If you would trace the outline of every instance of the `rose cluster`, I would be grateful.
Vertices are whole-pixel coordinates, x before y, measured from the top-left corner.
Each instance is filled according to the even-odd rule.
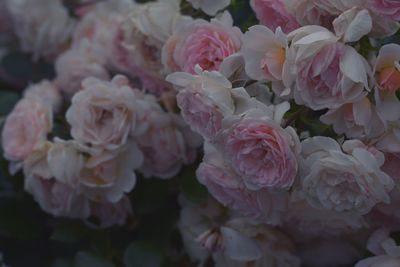
[[[207,189],[209,196],[204,203],[194,203],[181,194],[179,201],[182,208],[178,226],[186,251],[192,260],[204,267],[210,260],[218,267],[271,266],[348,266],[356,263],[356,267],[400,266],[398,247],[389,233],[399,231],[400,179],[400,45],[395,42],[400,29],[400,1],[393,0],[250,0],[249,4],[260,24],[239,28],[230,12],[231,0],[163,0],[141,3],[125,0],[111,0],[83,6],[77,9],[75,18],[70,16],[60,1],[47,0],[21,1],[5,1],[4,32],[13,32],[23,50],[55,63],[56,77],[29,86],[5,122],[2,134],[3,155],[10,163],[10,172],[24,171],[26,189],[46,212],[59,216],[85,219],[98,218],[100,228],[123,223],[132,212],[128,194],[134,189],[137,177],[175,178],[184,165],[195,164],[197,181]],[[54,124],[61,120],[68,133],[68,138],[57,136]],[[40,19],[45,12],[59,18],[53,25]],[[21,15],[24,9],[44,3],[46,8],[34,8],[30,14]],[[198,153],[203,155],[201,162],[195,163]],[[368,249],[374,256],[363,259]]]

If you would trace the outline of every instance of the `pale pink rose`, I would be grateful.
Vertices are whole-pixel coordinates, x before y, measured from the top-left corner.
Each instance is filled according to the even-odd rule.
[[[333,25],[336,35],[342,38],[343,42],[355,42],[359,40],[364,36],[370,33],[372,29],[372,19],[367,9],[361,9],[356,6],[344,12],[333,21]]]
[[[374,69],[374,73],[376,78],[377,85],[380,90],[388,92],[394,92],[400,89],[400,45],[394,43],[385,45],[381,48],[377,57]]]
[[[2,133],[2,146],[5,158],[11,161],[20,161],[25,159],[29,155],[36,145],[46,140],[47,134],[52,130],[52,114],[49,108],[36,100],[28,99],[24,99],[17,103],[17,104],[12,112],[8,116],[5,122]]]
[[[131,216],[133,212],[129,198],[126,196],[116,203],[111,203],[91,202],[91,215],[99,219],[99,225],[94,225],[88,222],[90,226],[94,226],[100,228],[106,228],[114,226],[123,226],[126,222],[129,216]]]
[[[332,28],[332,23],[337,14],[333,14],[321,6],[321,1],[322,0],[284,0],[285,5],[289,13],[293,14],[298,22],[303,26],[308,25],[319,25],[323,26],[327,28]],[[322,3],[324,4],[328,1],[323,1]]]
[[[35,201],[39,203],[40,207],[46,212],[58,217],[81,218],[85,218],[89,216],[90,212],[89,201],[84,197],[79,195],[75,190],[53,178],[47,179],[33,175],[29,175],[25,177],[25,190],[33,195]]]
[[[32,99],[41,102],[45,105],[49,106],[53,113],[57,113],[61,109],[62,103],[62,97],[58,89],[52,81],[44,80],[38,83],[28,86],[24,92],[24,99]]]
[[[368,226],[365,220],[362,216],[347,212],[339,212],[332,210],[316,208],[310,205],[304,198],[304,196],[298,198],[296,193],[292,195],[292,200],[289,204],[289,208],[287,212],[286,221],[284,225],[287,232],[298,242],[302,242],[323,236],[328,237],[334,237],[355,232]]]
[[[370,9],[374,12],[390,18],[396,21],[400,21],[400,2],[396,0],[368,0],[368,5]]]
[[[283,233],[276,228],[263,224],[258,223],[250,219],[239,217],[234,217],[227,211],[210,199],[205,203],[200,205],[192,203],[184,199],[180,199],[180,203],[182,207],[179,225],[179,229],[182,235],[185,249],[193,260],[197,261],[201,264],[206,262],[207,258],[211,256],[215,266],[221,267],[228,266],[236,267],[255,266],[287,266],[298,267],[300,263],[298,258],[294,254],[294,245],[290,239]]]
[[[368,135],[373,132],[373,128],[374,124],[372,122],[374,114],[373,106],[367,97],[365,97],[360,100],[353,103],[345,104],[336,109],[331,109],[325,114],[320,117],[320,120],[324,123],[328,124],[332,124],[335,132],[339,134],[345,134],[349,137],[359,137],[363,136]]]
[[[382,249],[381,253],[371,257],[362,260],[356,263],[355,267],[394,267],[400,265],[400,257],[399,248],[400,248],[392,238],[387,237],[386,239],[380,240],[379,244]],[[376,240],[370,239],[369,242],[374,241],[378,241]]]
[[[290,13],[288,11],[284,3],[284,0],[251,0],[250,4],[256,15],[261,24],[267,26],[270,30],[275,31],[279,27],[281,27],[283,31],[287,33],[296,29],[300,26],[295,17]]]
[[[101,56],[87,40],[83,40],[77,45],[60,55],[55,62],[56,75],[55,83],[66,96],[71,97],[77,92],[82,89],[82,82],[85,78],[92,77],[104,80],[109,80],[109,74],[105,67],[106,62],[102,55]]]
[[[222,128],[222,120],[224,116],[233,114],[234,110],[232,95],[232,84],[223,76],[218,72],[214,71],[210,72],[196,68],[196,75],[179,72],[168,75],[166,79],[180,89],[177,95],[177,103],[180,109],[183,118],[193,131],[197,132],[207,140],[211,140],[215,138],[217,134]]]
[[[178,225],[179,230],[182,236],[182,240],[186,251],[192,260],[198,262],[205,262],[210,255],[210,251],[203,247],[196,239],[199,235],[210,229],[210,223],[220,216],[224,210],[222,206],[210,196],[205,202],[200,205],[190,201],[182,195],[179,197],[180,211],[180,215]]]
[[[398,187],[395,187],[390,193],[390,203],[387,204],[383,203],[376,205],[374,209],[367,215],[372,225],[381,226],[397,231],[399,230],[400,220],[400,213],[397,207],[400,202],[400,191]],[[385,153],[384,155],[385,159],[384,164],[381,169],[386,173],[398,184],[400,180],[400,155],[397,153]]]
[[[104,63],[112,66],[114,56],[112,52],[113,42],[114,35],[124,18],[124,14],[130,11],[134,4],[127,1],[107,1],[105,2],[98,2],[86,12],[78,24],[73,35],[73,47],[79,47],[81,42],[89,42],[92,50],[97,52],[96,59],[101,58]]]
[[[134,170],[139,168],[144,162],[143,154],[135,143],[128,143],[124,150],[110,159],[99,160],[97,156],[92,157],[88,159],[84,167],[80,171],[80,175],[77,181],[77,187],[80,192],[92,200],[95,201],[115,203],[119,202],[126,194],[133,190],[136,184],[136,175]]]
[[[287,194],[284,192],[271,192],[267,190],[263,190],[253,191],[248,189],[243,183],[240,177],[237,176],[234,171],[224,164],[222,154],[217,151],[212,145],[206,143],[205,148],[205,156],[203,161],[199,166],[196,173],[199,182],[206,186],[210,194],[224,206],[239,212],[242,216],[250,217],[275,225],[281,223],[284,214],[287,208]]]
[[[66,118],[71,127],[71,134],[74,139],[82,144],[90,144],[95,148],[100,150],[113,151],[120,149],[126,144],[130,134],[141,134],[146,130],[147,126],[145,119],[147,112],[154,108],[154,104],[145,100],[140,99],[141,93],[132,89],[126,77],[118,75],[113,78],[111,82],[103,81],[93,78],[87,78],[82,84],[83,90],[74,95],[71,105],[66,114]]]
[[[200,65],[203,70],[218,70],[221,64],[224,59],[240,50],[241,42],[241,33],[238,27],[233,27],[233,20],[231,16],[228,12],[224,12],[209,22],[199,19],[188,22],[181,23],[174,32],[163,47],[162,56],[164,66],[169,72],[178,71],[183,71],[194,74],[196,65]]]
[[[33,53],[34,60],[42,56],[48,59],[53,59],[68,46],[68,42],[75,27],[76,21],[69,14],[67,9],[63,4],[61,0],[35,0],[29,1],[23,0],[19,1],[7,0],[5,1],[12,18],[14,31],[18,38],[20,47],[23,51]]]
[[[337,42],[337,37],[326,29],[318,26],[307,26],[298,29],[290,34],[289,38],[292,42],[291,46],[288,52],[284,72],[284,84],[292,89],[296,103],[302,105],[306,105],[314,110],[318,110],[326,108],[336,108],[346,103],[354,102],[364,96],[364,89],[368,89],[368,76],[371,72],[368,64],[364,58],[353,48],[344,44]]]
[[[382,202],[386,203],[390,202],[389,192],[393,189],[394,185],[393,179],[381,170],[383,163],[383,158],[374,152],[376,150],[370,150],[358,140],[350,140],[345,142],[342,147],[334,140],[330,138],[317,136],[307,139],[302,142],[303,168],[301,174],[301,187],[311,205],[317,208],[330,210],[340,212],[351,212],[354,214],[366,214],[377,204]]]
[[[230,2],[230,0],[188,0],[186,1],[190,2],[195,9],[200,9],[204,11],[207,15],[214,16],[218,13],[217,12],[229,6]]]
[[[225,223],[221,230],[222,237],[225,242],[225,247],[221,252],[213,253],[213,257],[216,267],[232,266],[233,267],[260,266],[284,266],[299,267],[301,263],[299,258],[296,255],[295,246],[291,239],[283,232],[279,229],[264,224],[256,223],[246,218],[233,218]]]
[[[241,52],[245,61],[245,65],[246,73],[253,79],[258,80],[281,81],[282,77],[283,67],[286,59],[287,39],[286,35],[278,28],[275,33],[263,26],[259,25],[256,25],[249,28],[249,31],[243,35],[243,44]]]
[[[176,175],[184,164],[190,164],[195,160],[197,152],[196,151],[196,146],[190,142],[184,128],[186,127],[178,116],[170,113],[154,112],[149,117],[150,128],[142,136],[138,137],[137,141],[140,149],[143,153],[144,157],[144,162],[142,166],[139,170],[147,177],[154,176],[164,179],[170,178]]]
[[[290,127],[285,130],[275,121],[267,117],[255,118],[245,118],[233,123],[228,129],[224,131],[223,149],[225,157],[235,171],[249,188],[289,188],[293,183],[296,177],[298,168],[297,158],[299,151],[299,142],[297,136]]]
[[[222,113],[214,103],[206,96],[200,93],[195,91],[184,90],[179,92],[177,96],[177,103],[181,110],[181,114],[184,119],[190,126],[192,130],[199,133],[207,139],[211,139],[215,138],[216,134],[222,129],[222,121],[223,117]]]
[[[245,71],[250,78],[261,81],[267,80],[272,82],[272,90],[279,96],[288,95],[290,91],[286,90],[282,84],[284,65],[286,61],[286,51],[288,47],[287,36],[282,32],[280,28],[277,28],[275,33],[266,27],[260,25],[256,25],[249,28],[249,31],[245,33],[242,39],[243,43],[241,51],[245,62]]]
[[[163,66],[161,62],[161,51],[163,46],[166,41],[172,34],[176,26],[180,22],[190,19],[181,15],[179,11],[179,1],[173,0],[166,1],[157,1],[136,5],[131,12],[127,14],[115,33],[113,37],[112,57],[114,66],[119,70],[127,73],[132,76],[139,77],[142,83],[144,88],[154,94],[159,95],[163,92],[169,89],[164,79],[164,74]]]

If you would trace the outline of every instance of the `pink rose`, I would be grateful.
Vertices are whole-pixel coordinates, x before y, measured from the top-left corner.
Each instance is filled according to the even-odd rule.
[[[76,93],[82,89],[82,82],[85,78],[92,77],[104,80],[109,80],[109,74],[105,67],[105,60],[101,54],[101,57],[98,53],[87,40],[83,40],[76,46],[65,52],[58,57],[55,63],[55,67],[57,76],[55,80],[55,83],[66,96],[71,97]]]
[[[393,20],[400,21],[400,2],[396,0],[368,0],[368,4],[370,9],[374,12],[393,19]]]
[[[117,225],[122,226],[127,222],[128,217],[132,215],[132,207],[129,198],[126,196],[119,201],[120,202],[114,203],[91,202],[91,215],[99,219],[99,225],[94,225],[100,228],[106,228]]]
[[[379,89],[387,92],[392,93],[400,89],[400,45],[392,43],[383,46],[380,50],[375,64],[374,71],[376,77],[376,81]]]
[[[339,134],[345,134],[349,137],[359,137],[367,135],[372,134],[377,130],[372,127],[377,125],[376,120],[376,111],[366,96],[358,101],[351,103],[345,104],[337,109],[330,110],[319,118],[324,123],[328,124],[332,124],[335,132]]]
[[[233,27],[233,19],[229,13],[225,12],[209,22],[199,19],[189,22],[185,22],[176,28],[173,35],[169,38],[163,48],[162,55],[163,63],[168,72],[179,71],[184,71],[194,74],[197,63],[204,70],[218,70],[220,65],[225,58],[239,51],[241,44],[241,32],[237,27]]]
[[[253,10],[254,10],[259,21],[273,31],[275,31],[277,27],[281,27],[284,32],[289,32],[296,29],[300,26],[295,17],[291,14],[287,10],[283,0],[251,0],[250,4]]]
[[[98,52],[98,56],[103,58],[108,64],[112,63],[113,58],[112,49],[114,35],[124,18],[124,14],[129,11],[132,7],[131,3],[129,3],[122,1],[113,1],[111,2],[101,2],[97,3],[87,12],[84,15],[79,22],[73,34],[73,46],[79,46],[81,42],[85,41],[85,40],[89,42],[92,49]]]
[[[90,212],[89,201],[84,197],[77,194],[76,190],[60,182],[53,178],[47,179],[33,175],[29,175],[25,177],[25,190],[33,195],[35,201],[39,203],[40,207],[46,212],[58,217],[81,218],[85,218],[89,216]]]
[[[196,173],[199,182],[206,186],[210,194],[223,205],[233,210],[238,211],[242,216],[247,216],[273,224],[277,224],[281,222],[283,215],[287,208],[287,195],[283,192],[278,192],[274,193],[266,190],[261,190],[253,191],[248,189],[240,178],[235,173],[235,172],[224,164],[222,156],[212,145],[205,144],[205,156],[203,161],[199,166]]]
[[[7,118],[4,125],[2,135],[2,145],[5,158],[11,161],[20,161],[25,159],[31,152],[37,144],[46,140],[47,135],[52,128],[52,114],[49,108],[37,101],[30,99],[24,99],[18,102],[11,114]]]
[[[232,95],[232,84],[223,76],[218,72],[214,71],[210,72],[196,68],[197,75],[180,72],[174,73],[167,76],[167,80],[177,86],[180,90],[177,95],[177,103],[180,109],[183,118],[193,131],[197,132],[207,140],[211,140],[215,138],[217,134],[222,128],[222,120],[224,116],[233,114],[234,110]]]
[[[170,113],[154,112],[149,117],[150,128],[142,136],[138,137],[137,141],[140,149],[143,153],[144,157],[144,162],[142,166],[139,170],[147,177],[154,176],[165,179],[175,176],[180,170],[183,164],[190,164],[195,160],[197,152],[196,153],[196,148],[199,144],[198,143],[194,144],[194,139],[198,139],[197,135],[194,137],[189,136],[185,125],[179,116]]]
[[[245,65],[246,73],[253,79],[260,80],[281,81],[282,77],[283,67],[286,59],[287,39],[286,35],[278,28],[275,33],[263,26],[259,25],[256,25],[249,28],[249,30],[244,34],[243,39],[242,53],[245,61]]]
[[[171,35],[179,22],[190,19],[180,14],[179,7],[179,1],[173,0],[168,1],[154,1],[136,5],[128,15],[124,19],[115,32],[113,38],[112,57],[113,65],[119,70],[127,73],[140,79],[145,89],[156,95],[159,95],[170,88],[164,79],[165,74],[161,60],[161,51],[164,44]]]
[[[177,101],[179,108],[180,106],[182,116],[185,120],[191,127],[192,130],[199,133],[207,139],[211,139],[215,137],[217,133],[221,130],[222,126],[222,122],[223,116],[221,112],[215,104],[208,98],[199,92],[186,90],[182,90],[177,96]]]
[[[292,88],[295,100],[297,104],[308,106],[314,110],[318,110],[326,108],[336,108],[346,103],[354,102],[364,96],[364,89],[368,89],[368,76],[371,72],[368,64],[364,58],[353,48],[344,44],[337,42],[337,37],[326,29],[318,26],[308,26],[297,29],[288,36],[292,43],[288,52],[284,72],[284,84],[288,87]]]
[[[223,149],[225,157],[239,176],[243,179],[244,183],[251,189],[270,188],[289,188],[293,183],[297,174],[298,166],[297,159],[299,151],[299,143],[297,135],[289,128],[286,130],[280,127],[278,123],[268,118],[244,118],[230,127],[224,133]]]
[[[125,76],[118,75],[113,78],[111,82],[103,81],[93,78],[87,78],[82,84],[83,90],[74,95],[71,105],[66,114],[66,118],[71,127],[71,135],[81,144],[91,144],[94,149],[110,151],[114,151],[122,148],[127,142],[129,135],[142,134],[146,129],[148,125],[145,119],[151,109],[161,109],[158,105],[153,102],[156,100],[140,99],[143,97],[140,91],[131,88]]]
[[[339,14],[333,14],[327,10],[322,7],[328,1],[323,1],[321,5],[321,0],[284,0],[285,5],[289,13],[293,14],[298,22],[303,26],[308,25],[320,25],[331,29],[333,19]]]
[[[38,83],[28,86],[24,92],[24,99],[30,99],[35,100],[41,102],[49,107],[52,112],[56,113],[60,111],[62,104],[62,97],[58,89],[52,81],[44,80]]]

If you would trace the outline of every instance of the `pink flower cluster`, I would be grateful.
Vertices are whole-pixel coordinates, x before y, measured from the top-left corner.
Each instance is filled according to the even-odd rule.
[[[126,194],[132,191],[136,183],[136,170],[149,177],[154,176],[165,179],[175,176],[179,171],[182,165],[192,163],[196,156],[197,136],[192,133],[177,115],[164,111],[154,96],[146,94],[139,90],[131,87],[127,78],[119,74],[110,81],[103,81],[93,77],[86,78],[82,83],[82,90],[73,96],[71,104],[66,113],[66,120],[70,127],[71,140],[63,140],[56,138],[51,142],[47,141],[47,136],[52,130],[54,114],[58,114],[62,98],[55,84],[47,81],[31,86],[26,90],[23,98],[7,118],[2,133],[2,142],[5,157],[11,162],[12,172],[23,168],[25,176],[25,189],[32,194],[42,209],[56,216],[79,218],[88,218],[94,216],[100,218],[100,227],[107,227],[114,224],[123,224],[126,218],[131,212],[130,202]]]
[[[32,194],[43,210],[57,216],[88,219],[91,215],[99,218],[101,228],[123,223],[132,212],[128,195],[135,187],[138,172],[145,177],[168,179],[177,176],[183,165],[193,164],[202,145],[203,159],[197,167],[196,178],[211,194],[206,203],[195,204],[180,196],[181,214],[179,226],[187,252],[193,260],[203,265],[211,258],[216,266],[339,266],[357,263],[357,267],[388,266],[399,264],[398,247],[388,234],[399,230],[400,214],[397,210],[400,203],[400,102],[398,96],[400,85],[400,44],[391,43],[391,36],[400,30],[400,2],[396,0],[253,0],[249,3],[261,25],[253,25],[242,33],[228,11],[229,1],[188,0],[182,7],[205,11],[207,16],[193,18],[182,13],[179,0],[158,0],[142,4],[116,0],[94,4],[78,12],[80,17],[69,24],[66,18],[63,24],[72,25],[71,42],[55,60],[56,79],[29,86],[5,122],[2,134],[3,151],[13,173],[22,169],[25,175],[25,189]],[[23,8],[6,0],[18,26],[16,32],[23,47],[30,47],[34,33],[24,33],[28,25],[44,31],[37,13],[21,18],[15,14]],[[64,119],[70,138],[58,139],[53,129],[55,115]],[[53,29],[42,35],[42,42],[52,40],[57,31]],[[41,42],[32,52],[43,55]],[[368,248],[375,256],[362,260]],[[51,44],[60,49],[60,43]]]

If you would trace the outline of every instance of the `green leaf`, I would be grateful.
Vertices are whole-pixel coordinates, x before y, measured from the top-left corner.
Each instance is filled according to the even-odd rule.
[[[124,264],[128,267],[160,267],[162,263],[163,258],[159,250],[150,244],[145,242],[137,241],[130,244],[126,250],[124,254]]]
[[[75,257],[75,262],[74,267],[115,267],[115,265],[111,262],[99,256],[89,252],[78,252]]]
[[[197,203],[203,203],[207,201],[208,197],[208,192],[206,188],[201,184],[198,181],[196,177],[196,169],[197,165],[193,165],[191,166],[185,167],[181,173],[179,175],[179,182],[180,188],[184,195],[190,200]]]
[[[83,239],[89,235],[90,231],[89,229],[84,226],[81,222],[67,220],[69,221],[63,221],[57,224],[53,233],[51,236],[51,239],[65,243],[75,243]]]

